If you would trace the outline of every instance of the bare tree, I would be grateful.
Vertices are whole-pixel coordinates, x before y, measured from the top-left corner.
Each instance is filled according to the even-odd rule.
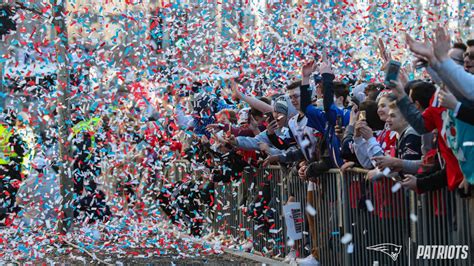
[[[69,128],[67,120],[70,117],[68,97],[69,93],[69,62],[67,54],[68,50],[68,38],[65,14],[65,1],[61,0],[56,0],[54,7],[54,25],[56,33],[56,40],[55,44],[58,64],[58,76],[57,89],[58,93],[57,102],[57,109],[59,116],[59,135],[60,185],[60,191],[62,198],[60,218],[58,220],[58,231],[65,234],[72,225],[74,211],[72,206],[73,194],[72,167],[70,159],[72,155],[71,146],[67,141],[68,137]]]

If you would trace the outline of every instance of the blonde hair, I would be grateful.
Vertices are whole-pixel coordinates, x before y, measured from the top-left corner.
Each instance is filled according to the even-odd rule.
[[[389,108],[392,109],[399,109],[398,105],[397,107],[397,102],[395,101],[391,101],[388,105]]]

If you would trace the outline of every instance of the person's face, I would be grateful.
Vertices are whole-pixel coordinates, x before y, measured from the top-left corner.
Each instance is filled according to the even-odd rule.
[[[273,111],[273,116],[277,122],[278,128],[281,128],[285,126],[286,124],[287,116],[285,114]]]
[[[224,114],[220,114],[218,115],[217,116],[217,122],[220,123],[225,124],[229,123],[229,121],[228,117]]]
[[[456,48],[453,48],[449,50],[448,54],[450,58],[458,64],[461,65],[463,65],[464,62],[463,57],[464,51],[460,49]]]
[[[334,96],[333,100],[334,100],[335,105],[339,107],[342,106],[343,98],[344,97],[338,97]]]
[[[386,122],[389,114],[389,109],[388,104],[389,106],[389,101],[387,97],[382,97],[379,101],[378,106],[377,113],[382,121]]]
[[[316,95],[318,99],[323,98],[323,90],[322,85],[323,84],[320,83],[316,84]]]
[[[294,107],[298,110],[300,109],[300,88],[296,88],[292,90],[290,90],[287,92],[291,102]]]
[[[405,129],[407,124],[405,119],[404,118],[401,114],[399,110],[395,108],[389,108],[388,116],[387,121],[386,121],[391,131],[399,132],[404,129]]]
[[[474,74],[474,46],[469,46],[465,54],[464,55],[464,67],[466,71],[472,74]]]

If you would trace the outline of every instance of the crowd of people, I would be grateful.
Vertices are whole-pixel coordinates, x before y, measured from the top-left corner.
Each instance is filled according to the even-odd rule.
[[[71,127],[68,140],[73,146],[72,165],[75,217],[82,222],[90,223],[100,220],[106,220],[120,212],[144,215],[148,207],[158,204],[172,223],[187,229],[192,235],[201,236],[205,222],[202,205],[212,210],[215,205],[215,186],[222,183],[239,182],[245,169],[257,169],[272,164],[280,164],[297,170],[299,177],[308,183],[306,200],[310,205],[318,196],[316,189],[318,179],[331,168],[361,167],[369,170],[368,179],[375,183],[383,179],[399,182],[404,188],[422,193],[447,187],[451,190],[461,189],[463,195],[470,195],[470,184],[474,184],[474,151],[473,117],[470,113],[474,105],[474,40],[453,43],[444,28],[437,27],[431,40],[418,41],[406,35],[407,49],[417,58],[413,65],[422,72],[423,79],[413,79],[415,69],[402,66],[398,77],[390,82],[368,81],[363,77],[355,78],[351,75],[335,75],[330,50],[322,49],[314,52],[314,57],[302,64],[300,80],[293,80],[285,87],[279,83],[270,91],[258,95],[247,93],[245,76],[215,81],[196,80],[167,87],[164,98],[153,101],[142,95],[134,95],[117,100],[113,106],[94,106],[74,109],[71,115]],[[20,131],[20,124],[28,124],[28,120],[14,115],[11,110],[6,112],[1,134],[3,158],[0,162],[1,188],[1,223],[11,225],[12,217],[28,208],[25,200],[15,198],[22,179],[39,178],[47,172],[59,173],[61,162],[58,158],[58,131],[54,121],[56,113],[48,114],[50,125],[43,135],[36,136],[36,143],[41,143],[40,148],[26,141],[26,135]],[[255,202],[246,206],[248,215],[269,229],[268,208],[270,191],[263,187]],[[195,174],[185,176],[176,182],[168,178],[169,166],[177,160],[189,161]],[[320,260],[315,231],[311,229],[312,251],[308,257],[296,260],[303,265],[318,265]],[[378,49],[384,71],[395,60],[380,39]],[[314,216],[306,214],[307,223],[314,224]],[[31,157],[31,166],[25,167],[26,157]],[[287,260],[297,259],[293,250]]]
[[[245,88],[235,80],[229,80],[231,91],[195,82],[189,90],[193,96],[185,96],[179,88],[173,99],[175,122],[179,128],[192,132],[192,144],[184,153],[184,158],[206,169],[209,179],[200,182],[206,186],[219,182],[238,182],[245,167],[256,168],[274,164],[296,167],[300,178],[308,182],[307,201],[311,204],[318,195],[315,191],[319,177],[332,168],[360,167],[369,170],[367,178],[373,182],[389,179],[385,184],[392,185],[398,182],[406,189],[422,193],[447,187],[451,190],[459,190],[464,197],[470,195],[470,186],[473,182],[472,165],[469,161],[472,156],[472,136],[468,133],[473,124],[469,114],[474,86],[474,40],[452,44],[445,30],[439,27],[435,31],[432,40],[417,41],[406,35],[407,46],[417,59],[413,64],[419,69],[424,69],[422,79],[413,79],[413,70],[402,67],[398,78],[390,82],[379,83],[341,77],[337,80],[327,51],[323,50],[314,55],[316,59],[304,63],[301,72],[301,79],[276,90],[277,94],[256,96],[245,93]],[[301,264],[317,265],[320,259],[314,230],[310,230],[313,245],[311,254],[306,258],[296,260]],[[381,39],[378,48],[384,71],[394,60]],[[210,191],[195,185],[196,199],[209,198]],[[161,192],[172,194],[178,187],[172,186]],[[268,197],[261,193],[261,203],[268,204]],[[314,216],[306,215],[309,225],[314,224]],[[290,252],[286,259],[295,259],[295,252]],[[376,206],[383,216],[384,206]],[[199,221],[196,216],[190,215],[191,220]],[[162,201],[163,206],[169,206],[168,201]],[[186,109],[185,103],[194,103]]]

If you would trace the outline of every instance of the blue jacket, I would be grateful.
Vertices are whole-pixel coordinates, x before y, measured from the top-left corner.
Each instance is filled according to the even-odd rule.
[[[350,109],[345,108],[343,109],[338,108],[334,103],[334,85],[333,81],[335,77],[333,74],[324,73],[322,76],[322,82],[324,90],[324,108],[326,116],[327,122],[325,136],[329,153],[333,166],[338,168],[342,166],[343,162],[341,155],[341,144],[339,139],[336,135],[335,131],[335,127],[337,124],[338,118],[341,117],[342,121],[342,126],[347,126],[349,122],[350,114]]]

